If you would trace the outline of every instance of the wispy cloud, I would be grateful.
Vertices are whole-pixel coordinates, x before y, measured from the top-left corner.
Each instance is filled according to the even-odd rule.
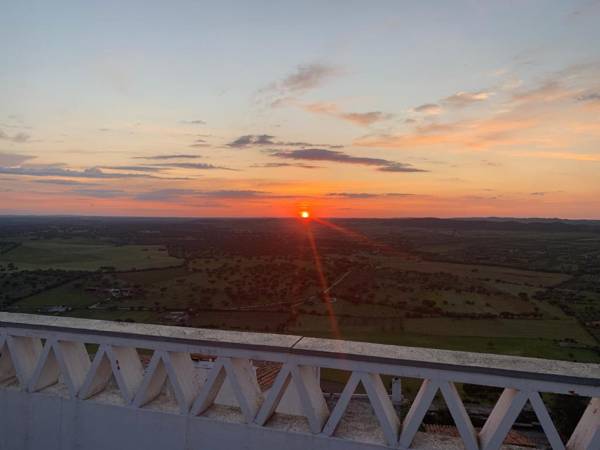
[[[547,141],[538,139],[534,136],[523,136],[519,134],[538,125],[538,120],[531,118],[506,115],[485,119],[467,119],[459,121],[446,123],[435,123],[418,126],[408,133],[388,134],[363,137],[353,143],[358,146],[409,149],[442,145],[463,148],[481,149],[500,145],[523,144],[541,144]]]
[[[263,164],[254,164],[250,167],[257,168],[272,168],[291,167],[295,167],[307,169],[314,169],[323,168],[320,166],[305,164],[279,163],[265,163]]]
[[[17,167],[0,167],[0,174],[39,177],[54,177],[77,178],[104,179],[129,178],[157,178],[151,175],[136,173],[124,173],[106,172],[99,168],[95,167],[79,170],[61,167],[56,165],[47,166],[43,165],[29,165]]]
[[[217,166],[212,164],[204,163],[163,163],[161,164],[156,164],[161,168],[177,168],[190,169],[207,170],[211,170],[215,169],[235,171],[239,169],[234,169],[222,166]]]
[[[420,113],[428,115],[437,115],[441,113],[442,112],[442,108],[438,104],[432,103],[427,103],[421,105],[414,108],[414,112]]]
[[[384,197],[388,198],[395,197],[408,197],[413,196],[416,194],[402,193],[367,193],[361,192],[357,193],[347,192],[335,192],[326,194],[326,196],[339,198],[360,199],[377,198]]]
[[[190,189],[163,189],[161,190],[155,190],[139,194],[136,197],[137,200],[150,201],[163,201],[176,200],[189,197],[227,199],[248,199],[264,197],[269,195],[270,193],[262,191],[252,190],[222,190],[206,191]]]
[[[366,126],[379,122],[391,119],[393,115],[380,111],[358,112],[347,112],[341,111],[337,105],[333,103],[318,102],[305,105],[302,106],[304,110],[313,113],[327,115],[333,117],[359,125]]]
[[[243,148],[247,147],[256,146],[275,145],[274,136],[265,134],[261,134],[259,135],[244,135],[239,137],[233,141],[226,145],[229,147],[234,148]]]
[[[0,153],[0,166],[11,167],[19,166],[25,162],[32,159],[37,158],[34,156],[12,153]]]
[[[476,92],[459,92],[455,94],[445,98],[441,102],[444,104],[451,107],[460,108],[464,107],[469,106],[476,103],[482,102],[490,98],[493,92],[487,91],[478,91]]]
[[[11,135],[8,134],[1,130],[0,131],[0,140],[4,140],[16,143],[24,143],[29,141],[31,136],[27,133],[23,132],[19,132],[15,134]]]
[[[274,88],[284,91],[291,92],[295,92],[304,91],[318,87],[327,80],[341,73],[338,67],[329,64],[315,63],[311,64],[299,65],[293,72],[286,76],[280,81],[275,83]]]
[[[159,172],[163,170],[159,167],[148,166],[128,165],[122,165],[120,166],[107,166],[102,168],[113,170],[128,171],[139,172]]]
[[[198,119],[194,119],[192,120],[184,120],[180,121],[181,124],[196,125],[204,125],[207,123],[203,120]]]
[[[370,125],[374,123],[383,121],[394,117],[390,114],[379,111],[371,111],[369,112],[360,113],[352,112],[345,113],[341,113],[336,117],[361,125]]]
[[[120,190],[106,189],[75,189],[67,192],[69,193],[86,197],[101,198],[107,198],[105,199],[120,197],[127,195],[125,192]]]
[[[521,89],[514,92],[513,97],[514,101],[522,103],[526,102],[530,103],[537,102],[549,102],[563,99],[571,97],[574,91],[563,85],[562,81],[555,79],[546,80],[543,84],[527,89]]]
[[[155,160],[159,160],[180,159],[198,159],[202,157],[194,154],[162,154],[164,155],[141,156],[135,157],[134,159]]]
[[[339,151],[335,151],[324,149],[312,148],[314,149],[305,149],[286,151],[282,151],[271,153],[274,157],[298,160],[323,161],[377,167],[377,170],[387,172],[425,172],[425,170],[416,168],[409,164],[402,163],[378,158],[352,156],[346,153]]]
[[[302,147],[317,146],[329,148],[342,148],[342,145],[318,144],[314,144],[298,141],[286,141],[276,140],[275,136],[266,134],[256,134],[252,135],[243,135],[227,144],[228,147],[241,149],[242,148],[262,147],[269,146]]]
[[[282,106],[294,100],[298,96],[308,91],[319,87],[327,81],[343,73],[340,68],[331,64],[317,63],[311,63],[297,66],[294,71],[277,81],[271,83],[266,87],[260,90],[258,93],[262,100],[272,107]]]
[[[600,93],[596,92],[591,92],[593,93],[588,93],[580,95],[576,97],[576,100],[582,102],[600,102]]]
[[[31,181],[36,183],[56,185],[69,186],[94,186],[98,183],[88,182],[82,182],[74,180],[64,179],[35,179]]]
[[[194,148],[199,148],[210,147],[210,145],[206,140],[202,139],[196,139],[193,143],[189,145],[189,147]]]

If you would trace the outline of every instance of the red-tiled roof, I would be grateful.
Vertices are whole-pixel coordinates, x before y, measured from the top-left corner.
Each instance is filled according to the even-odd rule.
[[[258,384],[263,392],[269,389],[273,385],[274,381],[283,364],[270,362],[260,361],[254,361],[257,370],[256,372]]]

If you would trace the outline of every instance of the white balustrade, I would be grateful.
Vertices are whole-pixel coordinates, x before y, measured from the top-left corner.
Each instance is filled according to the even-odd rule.
[[[435,396],[440,392],[454,421],[464,448],[468,450],[499,450],[523,407],[529,402],[553,450],[600,450],[600,366],[538,359],[393,346],[282,335],[237,332],[6,313],[0,313],[0,392],[17,390],[24,395],[44,394],[64,397],[66,401],[84,405],[102,401],[102,394],[112,390],[118,393],[118,401],[109,402],[114,409],[145,410],[167,389],[176,402],[177,410],[161,413],[193,418],[205,416],[216,404],[217,397],[227,382],[242,417],[236,432],[239,439],[263,429],[251,443],[240,442],[239,448],[259,448],[264,438],[264,448],[274,448],[266,436],[279,404],[288,389],[295,389],[306,429],[290,432],[290,436],[313,435],[312,448],[373,448],[348,446],[351,440],[338,434],[340,424],[359,385],[363,388],[383,437],[380,447],[410,449]],[[563,442],[542,399],[541,393],[569,394],[588,398],[589,404],[572,436]],[[481,430],[474,427],[457,388],[458,382],[502,388],[502,393]],[[417,378],[423,381],[404,418],[399,415],[382,380],[382,375],[399,378]],[[318,369],[336,369],[348,372],[348,380],[336,403],[329,407],[317,377]],[[255,361],[277,362],[281,367],[270,390],[262,392],[256,378]],[[201,377],[191,355],[203,355],[214,360],[206,376]],[[219,415],[211,414],[211,426],[219,428]],[[0,410],[9,415],[9,405],[0,403]],[[28,433],[27,428],[3,433]],[[58,384],[66,386],[65,390],[51,389]],[[64,448],[87,448],[82,444]],[[196,422],[188,421],[186,426],[193,427]]]

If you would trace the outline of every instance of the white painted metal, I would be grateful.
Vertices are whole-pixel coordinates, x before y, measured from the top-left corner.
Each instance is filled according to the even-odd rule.
[[[37,449],[38,426],[45,430],[58,420],[48,413],[46,422],[40,422],[29,414],[43,415],[55,397],[65,411],[56,426],[70,428],[75,434],[55,448],[102,449],[112,447],[96,443],[110,441],[97,436],[82,421],[89,416],[106,423],[108,418],[99,418],[100,411],[109,406],[111,413],[125,422],[113,425],[125,436],[125,424],[152,427],[152,421],[174,421],[187,439],[180,445],[162,446],[176,449],[192,448],[190,443],[203,442],[198,448],[224,449],[226,441],[240,448],[285,448],[288,442],[301,448],[358,448],[350,439],[337,436],[336,429],[349,406],[358,385],[362,384],[385,439],[381,446],[410,448],[436,393],[440,391],[454,420],[465,450],[498,450],[526,402],[530,402],[554,450],[600,450],[600,366],[420,349],[286,336],[237,333],[179,328],[0,313],[0,428],[14,419],[5,411],[14,411],[24,425],[0,429],[0,449]],[[566,393],[591,397],[590,403],[568,443],[565,447],[540,396],[541,392]],[[505,388],[480,434],[476,433],[455,385],[460,382]],[[298,396],[299,410],[310,426],[306,433],[275,431],[268,422],[292,384]],[[381,379],[382,375],[421,378],[423,382],[401,426],[390,396]],[[237,424],[231,436],[220,430],[230,430],[232,425],[213,419],[208,431],[203,415],[213,405],[225,383],[240,407],[245,424]],[[348,371],[349,380],[332,412],[327,406],[317,376],[321,367]],[[253,364],[255,360],[283,363],[272,387],[263,395],[259,388]],[[168,385],[178,406],[178,414],[162,409],[159,395]],[[122,401],[105,406],[110,396],[96,396],[106,390],[113,377]],[[193,353],[214,356],[215,361],[203,369],[196,368],[191,358]],[[150,350],[153,356],[145,369],[138,355],[137,348]],[[157,448],[161,435],[148,428],[157,441],[144,444],[148,448]],[[61,393],[52,386],[61,381],[68,387],[68,394]],[[98,345],[92,362],[85,344]],[[14,391],[9,381],[17,377],[21,392]],[[200,427],[209,439],[199,437],[193,427]],[[131,448],[139,445],[122,441],[119,448]],[[144,406],[153,401],[158,403],[150,410]],[[224,442],[210,441],[219,435]],[[362,443],[360,448],[372,448]]]

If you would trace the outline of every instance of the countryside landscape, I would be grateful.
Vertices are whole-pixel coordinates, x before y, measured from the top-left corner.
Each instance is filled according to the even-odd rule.
[[[10,217],[0,220],[0,305],[4,311],[210,328],[280,333],[391,344],[537,357],[583,362],[600,362],[600,221],[481,219],[179,219],[63,217]]]

